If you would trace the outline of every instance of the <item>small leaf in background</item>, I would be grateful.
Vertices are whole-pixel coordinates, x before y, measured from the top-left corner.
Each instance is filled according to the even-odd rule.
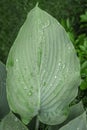
[[[69,31],[67,33],[69,37],[72,42],[73,44],[75,39],[74,33],[73,33]]]
[[[86,67],[87,69],[87,61],[86,61],[82,64],[81,68],[82,72]]]
[[[87,10],[84,15],[83,13],[80,17],[81,21],[82,22],[87,22]]]
[[[86,51],[86,50],[85,46],[81,45],[80,46],[81,51]]]
[[[75,46],[76,44],[78,48],[79,45],[83,45],[84,43],[85,37],[86,39],[86,35],[87,34],[83,33],[79,35],[78,36],[75,41]]]
[[[70,109],[69,115],[67,119],[62,125],[62,126],[66,124],[70,121],[81,115],[84,111],[84,108],[82,102],[80,100],[80,102],[76,104],[71,106]]]
[[[78,117],[69,122],[68,124],[59,129],[60,130],[87,130],[87,123],[86,116],[86,112],[85,112]]]
[[[16,116],[11,112],[3,118],[0,125],[0,130],[28,130],[28,129]]]
[[[87,37],[87,10],[84,14],[80,15],[80,34],[85,33],[86,35],[86,39]]]
[[[70,107],[70,110],[68,118],[67,117],[66,122],[65,120],[62,124],[54,126],[49,126],[49,129],[47,130],[58,130],[58,128],[60,128],[68,123],[72,120],[81,115],[84,111],[83,105],[82,102],[78,102],[80,103],[74,105]],[[71,130],[71,129],[70,128],[70,130]]]
[[[1,119],[9,112],[9,108],[7,100],[6,91],[6,69],[5,65],[1,62],[0,63],[0,119]]]
[[[80,87],[81,90],[86,90],[87,88],[87,61],[83,62],[83,64],[81,66],[81,73],[82,81]]]
[[[73,19],[70,21],[70,19],[69,18],[65,19],[67,20],[61,19],[61,24],[65,29],[69,37],[73,44],[74,44],[75,40],[75,33],[73,28],[71,24],[72,22],[71,21],[73,21]]]
[[[84,80],[82,80],[80,87],[81,90],[86,90],[87,88],[87,78]]]

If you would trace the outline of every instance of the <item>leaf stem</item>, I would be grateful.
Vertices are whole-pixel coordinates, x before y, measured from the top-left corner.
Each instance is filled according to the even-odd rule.
[[[39,120],[37,115],[36,122],[35,130],[39,130]]]

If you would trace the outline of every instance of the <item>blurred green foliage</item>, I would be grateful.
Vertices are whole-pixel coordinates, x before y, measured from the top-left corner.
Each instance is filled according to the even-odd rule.
[[[20,28],[24,22],[26,18],[28,12],[36,5],[37,1],[37,0],[0,0],[0,60],[6,63],[6,61],[10,47],[11,47],[17,35]],[[60,21],[61,21],[61,19],[73,18],[72,27],[74,27],[75,30],[78,30],[79,22],[79,15],[84,13],[87,7],[87,0],[65,0],[67,1],[59,0],[38,0],[39,3],[39,7],[40,7],[49,13],[53,16]]]

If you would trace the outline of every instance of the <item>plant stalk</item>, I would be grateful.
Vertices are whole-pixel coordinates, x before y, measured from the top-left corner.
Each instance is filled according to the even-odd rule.
[[[39,120],[37,115],[36,122],[35,130],[39,130]]]

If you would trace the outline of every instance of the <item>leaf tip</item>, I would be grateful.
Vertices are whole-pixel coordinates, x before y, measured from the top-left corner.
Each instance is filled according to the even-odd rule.
[[[38,1],[36,4],[36,7],[38,7],[39,3]]]

